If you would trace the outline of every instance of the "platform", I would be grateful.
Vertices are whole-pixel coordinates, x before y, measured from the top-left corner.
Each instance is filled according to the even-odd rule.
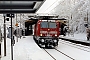
[[[49,54],[44,51],[44,49],[42,49],[37,45],[33,39],[33,36],[24,36],[27,38],[20,37],[22,38],[17,40],[19,41],[14,43],[16,44],[13,46],[13,54],[14,52],[13,57],[14,57],[13,60],[53,60],[52,56],[51,58]],[[88,60],[89,59],[90,60],[90,48],[89,46],[84,46],[89,48],[85,48],[70,44],[66,43],[64,42],[66,41],[60,41],[58,45],[57,49],[61,51],[69,56],[70,56],[76,60]],[[7,46],[6,44],[7,48],[7,52],[5,57],[4,54],[4,47],[3,49],[4,44],[3,46],[3,40],[2,43],[2,55],[1,60],[11,60],[11,44],[10,46],[11,42],[11,39],[7,39],[9,38],[5,39],[7,40]],[[63,54],[59,53],[58,52],[58,55],[54,49],[48,49],[49,51],[48,52],[52,54],[56,59],[57,60],[72,60],[70,59]],[[81,50],[74,47],[77,47],[83,49],[85,50]],[[17,41],[16,38],[15,41]],[[89,52],[87,52],[88,50]],[[85,58],[82,58],[83,57]]]
[[[35,41],[34,41],[32,36],[28,36],[25,38],[22,37],[21,39],[18,39],[18,42],[15,42],[15,45],[13,47],[14,49],[13,49],[14,51],[13,52],[14,52],[13,58],[14,57],[14,60],[52,60],[52,58],[47,53],[45,53],[45,51],[43,49],[39,48],[39,46],[35,43]],[[3,52],[4,52],[3,47],[4,45],[2,44],[2,57],[1,60],[11,60],[11,45],[10,45],[11,42],[10,42],[11,40],[7,38],[7,53],[6,53],[6,56],[4,56]],[[3,43],[3,42],[2,43]]]

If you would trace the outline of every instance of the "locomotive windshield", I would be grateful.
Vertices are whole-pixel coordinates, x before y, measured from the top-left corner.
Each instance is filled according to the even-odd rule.
[[[56,28],[56,23],[54,22],[47,22],[43,21],[45,22],[41,22],[40,26],[41,24],[41,28]]]
[[[53,22],[49,22],[49,28],[56,28],[56,23]]]
[[[48,28],[48,22],[41,22],[41,28]]]

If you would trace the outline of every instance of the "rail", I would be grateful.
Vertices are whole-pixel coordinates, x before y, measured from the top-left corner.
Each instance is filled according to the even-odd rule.
[[[73,60],[75,60],[75,59],[62,52],[55,48],[54,47],[55,50],[64,55]]]

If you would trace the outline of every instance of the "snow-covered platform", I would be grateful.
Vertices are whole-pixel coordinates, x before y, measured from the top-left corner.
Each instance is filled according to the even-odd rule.
[[[87,39],[86,34],[84,33],[80,33],[72,35],[60,36],[60,38],[64,39],[64,38],[71,41],[80,42],[80,43],[90,45],[90,39],[88,42]]]
[[[39,47],[35,42],[33,39],[33,36],[26,36],[26,38],[23,38],[23,36],[20,40],[19,38],[18,40],[19,41],[14,43],[16,44],[12,47],[14,48],[13,51],[14,54],[13,55],[14,59],[12,60],[55,60],[51,57],[50,56],[50,55],[46,53],[43,49],[39,48]],[[59,44],[57,48],[59,50],[71,57],[75,59],[76,60],[90,60],[90,47],[88,46],[81,47],[82,45],[79,46],[70,44],[65,42],[66,41],[61,40],[60,39]],[[4,47],[3,49],[4,45],[2,41],[2,56],[1,60],[11,60],[11,39],[8,39],[7,37],[7,53],[5,57],[4,54]],[[52,53],[52,57],[53,55],[56,59],[57,60],[73,60],[69,58],[63,54],[59,53],[56,53],[58,52],[53,49],[48,49],[48,51],[51,55]],[[16,38],[15,41],[18,41],[17,40]],[[88,48],[83,48],[86,47]],[[80,50],[83,49],[85,50]],[[81,49],[78,49],[79,48]]]
[[[25,38],[18,39],[18,42],[15,42],[15,46],[14,44],[13,49],[14,55],[13,53],[14,60],[52,60],[52,58],[46,53],[45,52],[43,49],[39,48],[39,46],[34,42],[36,41],[34,41],[32,36],[28,36]],[[7,38],[7,53],[5,57],[4,54],[4,50],[3,46],[4,46],[2,41],[2,56],[1,60],[11,60],[11,42],[10,41],[12,40]]]

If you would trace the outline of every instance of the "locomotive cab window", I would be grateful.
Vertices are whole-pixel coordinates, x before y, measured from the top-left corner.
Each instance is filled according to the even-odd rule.
[[[42,21],[40,25],[41,27],[42,28],[56,28],[56,26],[57,26],[55,22],[47,22],[43,21],[43,23]]]
[[[49,22],[49,28],[56,28],[56,23],[53,22]]]
[[[42,23],[40,24],[41,28],[48,28],[48,22],[42,21],[44,22],[40,22]]]

